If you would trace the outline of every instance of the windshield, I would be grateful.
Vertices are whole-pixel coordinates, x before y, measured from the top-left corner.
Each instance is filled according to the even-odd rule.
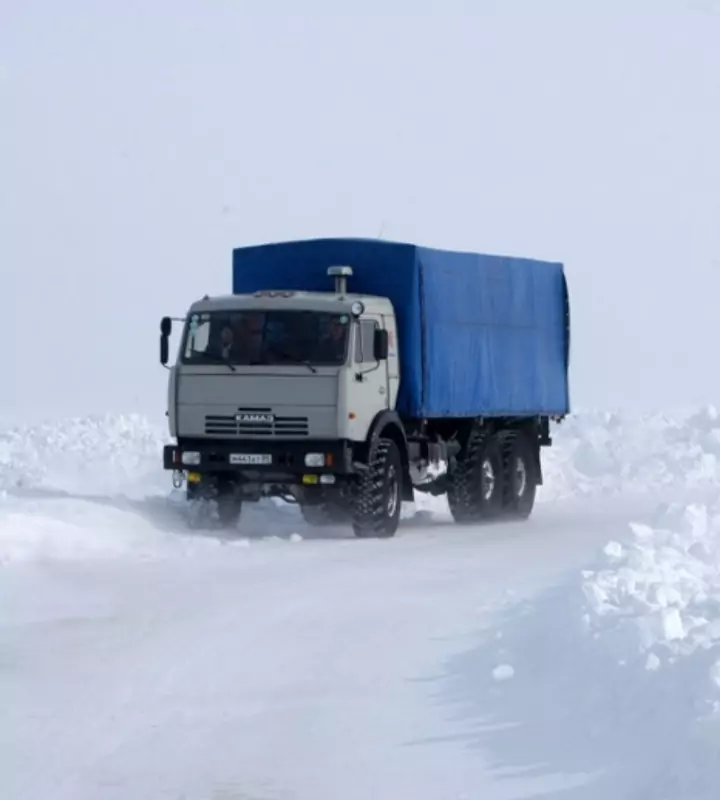
[[[350,326],[349,315],[311,311],[246,311],[203,312],[191,315],[186,328],[182,352],[182,362],[188,364],[205,364],[223,362],[240,365],[286,365],[290,364],[339,365],[345,363]]]

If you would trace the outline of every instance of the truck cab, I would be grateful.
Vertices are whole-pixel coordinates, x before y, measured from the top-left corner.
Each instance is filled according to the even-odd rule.
[[[340,518],[349,505],[349,477],[357,473],[357,456],[378,416],[395,408],[399,382],[396,322],[392,303],[386,298],[348,293],[349,266],[328,268],[328,293],[274,289],[216,297],[205,297],[191,305],[183,322],[175,364],[170,369],[168,396],[169,430],[177,444],[165,447],[165,467],[174,470],[176,481],[185,481],[190,498],[213,497],[225,522],[232,524],[239,514],[242,502],[276,495],[300,504],[307,517],[317,521],[320,514]],[[172,320],[164,318],[161,325],[161,361],[166,365]],[[394,490],[399,505],[399,485]]]

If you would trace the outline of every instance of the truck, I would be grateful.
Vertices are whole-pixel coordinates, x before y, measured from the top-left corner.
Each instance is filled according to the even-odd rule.
[[[426,247],[411,243],[349,238],[324,238],[241,246],[232,251],[232,292],[195,300],[182,318],[163,317],[160,326],[160,362],[169,371],[167,411],[171,443],[164,447],[163,465],[190,500],[213,499],[221,524],[236,528],[243,504],[276,497],[296,504],[309,525],[348,525],[357,537],[391,537],[397,532],[403,502],[413,502],[416,492],[446,497],[453,520],[464,525],[530,517],[543,476],[541,449],[552,445],[550,423],[560,423],[570,413],[569,386],[570,311],[567,281],[563,263]],[[183,323],[175,363],[168,367],[172,322]]]

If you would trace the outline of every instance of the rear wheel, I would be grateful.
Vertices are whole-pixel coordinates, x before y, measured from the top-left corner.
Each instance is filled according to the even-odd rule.
[[[356,536],[362,538],[386,538],[394,536],[399,525],[402,503],[402,464],[399,450],[395,442],[389,439],[381,438],[372,445],[367,470],[359,479],[353,505],[353,529]]]
[[[533,450],[532,444],[526,433],[513,431],[502,434],[500,439],[503,459],[503,515],[511,519],[526,519],[531,515],[535,501],[537,485],[536,455]]]
[[[503,492],[503,465],[501,452],[497,437],[481,433],[471,434],[470,440],[449,475],[448,504],[455,522],[463,524],[475,524],[496,518],[501,511]]]

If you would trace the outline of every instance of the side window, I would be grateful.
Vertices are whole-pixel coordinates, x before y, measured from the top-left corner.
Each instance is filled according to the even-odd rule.
[[[204,353],[207,348],[209,342],[210,324],[208,320],[200,321],[195,320],[199,323],[195,326],[192,325],[192,320],[188,332],[185,353],[185,358],[192,358],[193,354]]]
[[[379,328],[378,322],[371,320],[362,320],[359,324],[355,338],[355,363],[362,363],[375,362],[373,355],[375,330]]]

